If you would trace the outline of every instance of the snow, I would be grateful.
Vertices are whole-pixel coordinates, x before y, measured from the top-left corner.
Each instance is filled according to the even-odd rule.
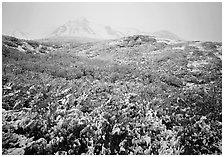
[[[26,42],[23,42],[23,46],[21,47],[26,47],[27,49],[34,50],[34,48]]]
[[[66,36],[81,37],[99,39],[115,39],[120,38],[125,36],[138,35],[142,35],[157,36],[158,38],[165,39],[169,39],[168,43],[177,43],[181,42],[177,40],[181,39],[174,34],[167,31],[161,31],[152,33],[140,31],[140,30],[133,28],[117,27],[107,26],[109,25],[98,24],[91,21],[91,22],[84,18],[78,18],[76,19],[68,22],[62,25],[56,29],[51,33],[50,37],[59,36]]]
[[[175,47],[172,49],[177,50],[184,50],[186,48],[183,46],[181,47]]]
[[[19,45],[17,49],[20,51],[24,52],[25,50],[20,46]]]

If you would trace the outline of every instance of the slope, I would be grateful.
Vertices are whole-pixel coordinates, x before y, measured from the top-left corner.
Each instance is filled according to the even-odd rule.
[[[222,154],[221,140],[222,136],[222,55],[222,43],[212,42],[192,42],[165,40],[156,39],[154,36],[136,35],[113,40],[82,43],[75,46],[67,45],[48,53],[27,53],[27,51],[21,51],[13,46],[26,41],[18,39],[3,39],[3,45],[7,44],[3,50],[2,101],[2,146],[3,154],[55,155],[76,154],[100,155],[130,154],[134,155],[171,154],[179,155],[184,154]]]

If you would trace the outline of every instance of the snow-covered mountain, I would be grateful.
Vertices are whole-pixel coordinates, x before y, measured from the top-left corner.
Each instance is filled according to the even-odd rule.
[[[158,31],[151,33],[151,35],[156,36],[158,38],[166,39],[175,40],[184,40],[175,34],[165,30],[160,30],[162,31]]]
[[[62,36],[84,37],[86,38],[105,39],[114,39],[119,38],[130,35],[142,34],[142,32],[136,29],[132,28],[114,28],[110,26],[106,25],[98,24],[88,21],[86,18],[82,17],[71,21],[69,21],[55,29],[52,33],[50,33],[49,37]]]
[[[98,39],[115,39],[120,38],[125,36],[136,35],[147,35],[156,36],[154,37],[169,39],[174,40],[178,40],[182,39],[180,38],[176,35],[168,31],[160,31],[151,33],[149,32],[144,32],[134,28],[121,28],[113,27],[106,25],[98,24],[91,22],[85,18],[81,17],[74,20],[69,21],[66,23],[60,26],[53,31],[47,36],[48,38],[57,37],[76,37]]]
[[[67,40],[73,38],[77,40],[83,39],[88,41],[106,39],[116,39],[127,36],[136,35],[148,35],[158,37],[156,38],[175,40],[182,40],[178,36],[168,31],[146,32],[141,31],[135,28],[127,28],[113,27],[108,25],[98,24],[90,21],[83,17],[80,17],[73,20],[71,20],[65,23],[53,30],[46,34],[47,33],[39,33],[38,35],[31,34],[35,32],[33,32],[27,33],[21,29],[17,29],[10,32],[4,35],[7,35],[15,37],[22,39],[45,39],[62,40],[60,39]]]
[[[109,26],[105,26],[103,25],[97,24],[90,22],[85,18],[81,17],[83,18],[78,18],[74,20],[68,22],[60,26],[53,31],[49,36],[49,37],[62,36],[67,36],[80,37],[91,38],[106,39],[117,38],[123,35],[122,33],[115,30]]]
[[[22,39],[27,39],[25,40],[30,39],[31,39],[31,35],[28,33],[20,29],[16,29],[14,30],[13,30],[7,33],[6,34],[14,37]]]

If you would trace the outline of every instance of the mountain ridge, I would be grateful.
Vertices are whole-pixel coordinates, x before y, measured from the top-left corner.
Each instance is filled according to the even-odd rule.
[[[64,36],[93,38],[100,39],[116,39],[132,35],[153,35],[159,38],[164,38],[174,40],[183,40],[175,34],[170,32],[166,30],[154,32],[144,32],[135,28],[125,28],[113,27],[108,25],[98,24],[91,22],[85,18],[81,17],[67,22],[57,28],[53,31],[52,31],[48,37]]]
[[[41,39],[50,39],[54,38],[54,39],[58,38],[58,40],[69,37],[70,38],[81,38],[98,40],[113,39],[117,39],[133,35],[147,35],[154,36],[158,38],[160,38],[172,40],[184,40],[178,36],[170,31],[164,30],[153,32],[147,32],[140,30],[136,28],[126,27],[118,27],[112,26],[105,24],[99,24],[92,21],[90,21],[84,17],[79,17],[72,20],[70,20],[49,31],[49,33],[41,33],[44,34],[37,38],[34,38],[35,35],[31,32],[27,33],[26,31],[20,29],[16,29],[4,34],[22,39],[32,40]]]

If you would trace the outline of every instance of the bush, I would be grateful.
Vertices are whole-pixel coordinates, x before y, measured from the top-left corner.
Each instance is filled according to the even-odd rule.
[[[216,43],[212,42],[203,42],[202,45],[203,46],[205,50],[216,50],[217,46],[216,47]]]
[[[124,155],[128,154],[133,155],[152,155],[157,154],[161,155],[204,154],[222,154],[221,144],[222,140],[222,85],[221,60],[212,55],[206,61],[210,63],[200,68],[200,72],[196,73],[187,67],[188,60],[184,51],[173,51],[170,45],[159,53],[148,53],[151,49],[151,43],[132,48],[118,49],[115,57],[124,51],[130,56],[137,53],[128,62],[116,64],[92,58],[88,59],[76,56],[76,54],[63,52],[51,53],[43,55],[22,53],[14,49],[3,48],[2,105],[2,154],[41,155]],[[95,48],[95,44],[84,45],[76,47],[77,51],[84,48]],[[136,66],[136,62],[142,61],[141,55],[146,56],[143,64]],[[193,61],[198,61],[198,57],[194,57]],[[96,51],[101,50],[99,44]],[[152,47],[157,47],[155,42]],[[104,43],[103,51],[106,45]]]
[[[163,75],[163,77],[162,75],[160,79],[162,79],[160,80],[166,83],[171,86],[178,87],[179,87],[179,88],[183,86],[183,82],[181,81],[182,80],[174,76],[170,75]]]
[[[11,41],[4,41],[4,45],[5,44],[9,46],[17,48],[19,46],[17,44]]]
[[[28,43],[28,44],[32,46],[32,47],[36,49],[38,46],[39,48],[39,43],[35,41],[30,40],[26,42]]]

